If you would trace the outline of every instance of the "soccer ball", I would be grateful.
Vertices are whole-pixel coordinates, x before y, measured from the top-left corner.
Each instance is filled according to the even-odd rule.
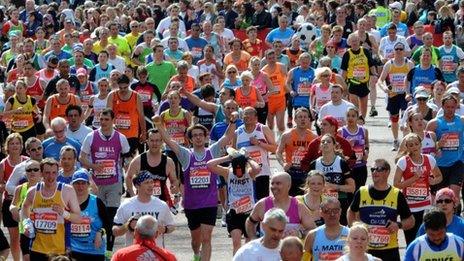
[[[307,49],[309,45],[316,37],[316,28],[313,24],[309,23],[304,23],[300,25],[301,26],[297,29],[296,33],[300,40],[300,44],[302,48]]]

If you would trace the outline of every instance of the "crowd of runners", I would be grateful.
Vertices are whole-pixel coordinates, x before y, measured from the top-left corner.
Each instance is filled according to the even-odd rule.
[[[191,260],[211,261],[213,229],[228,229],[231,247],[221,260],[315,260],[464,260],[464,221],[461,217],[464,171],[464,0],[350,0],[237,0],[181,0],[177,2],[166,0],[93,1],[75,0],[11,0],[0,2],[1,47],[0,74],[3,92],[0,96],[0,183],[2,224],[9,236],[0,231],[0,260],[177,260],[174,247],[166,244],[165,239],[177,233],[174,215],[185,215],[190,233],[176,236],[191,240]],[[383,158],[370,158],[370,132],[365,124],[367,117],[377,117],[384,108],[388,112],[391,149]],[[406,253],[400,256],[398,233],[405,233]],[[280,172],[271,171],[271,154],[283,168]],[[114,249],[115,238],[124,236],[126,248]],[[377,92],[385,92],[385,102],[377,100]]]

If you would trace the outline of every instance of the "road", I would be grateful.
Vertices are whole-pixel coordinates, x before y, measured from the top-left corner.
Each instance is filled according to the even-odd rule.
[[[366,122],[366,126],[369,130],[370,142],[370,154],[368,164],[372,164],[375,159],[380,158],[386,158],[394,168],[394,158],[395,154],[391,150],[392,141],[390,129],[387,126],[389,120],[385,107],[384,97],[383,93],[379,92],[379,96],[377,102],[377,109],[380,115],[374,118],[367,117]],[[185,216],[180,212],[175,218],[177,229],[171,234],[165,237],[165,241],[166,245],[169,250],[173,251],[179,260],[184,261],[192,260],[193,254],[190,245],[190,236]],[[231,240],[228,236],[226,228],[221,227],[220,220],[217,220],[217,224],[213,232],[213,251],[211,260],[218,261],[224,261],[231,260],[232,256],[232,244]],[[272,172],[282,170],[282,169],[275,159],[275,155],[271,155],[271,164]],[[124,246],[124,237],[120,237],[116,239],[115,250]],[[405,246],[404,235],[400,231],[400,243],[401,253],[403,256]],[[392,185],[393,179],[393,173],[391,173],[389,179]],[[369,173],[368,183],[373,183]],[[3,232],[8,233],[3,227]],[[12,260],[11,256],[8,260]]]

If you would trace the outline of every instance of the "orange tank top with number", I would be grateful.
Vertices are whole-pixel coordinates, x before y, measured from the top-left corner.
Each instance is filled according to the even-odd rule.
[[[56,95],[51,96],[51,102],[50,117],[49,121],[51,122],[54,118],[58,117],[62,117],[65,118],[66,116],[66,112],[65,114],[66,108],[70,105],[77,105],[77,98],[76,96],[72,94],[68,94],[67,101],[69,102],[65,103],[61,103],[58,99],[59,94],[54,94]]]
[[[257,93],[256,87],[250,86],[250,91],[246,94],[244,94],[242,88],[240,88],[236,89],[236,92],[235,99],[238,104],[241,108],[244,108],[248,106],[255,107],[256,107],[256,103],[258,102]]]
[[[115,125],[117,130],[126,136],[126,138],[134,138],[138,137],[139,133],[139,116],[137,108],[137,92],[131,91],[130,98],[126,101],[121,99],[117,91],[114,95],[112,107],[115,114]]]
[[[292,129],[290,133],[290,141],[285,147],[286,162],[291,163],[293,167],[299,168],[302,160],[307,151],[308,146],[310,142],[314,140],[317,136],[309,130],[305,130],[304,136],[299,136],[297,129]]]
[[[285,95],[285,89],[286,75],[284,72],[284,65],[280,63],[276,63],[275,67],[273,71],[272,72],[268,64],[262,70],[266,73],[268,74],[272,84],[272,88],[269,89],[269,99],[276,98],[280,98]]]

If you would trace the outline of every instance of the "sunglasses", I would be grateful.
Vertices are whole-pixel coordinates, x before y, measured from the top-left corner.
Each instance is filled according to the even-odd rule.
[[[386,168],[382,167],[373,167],[369,169],[372,171],[370,172],[382,172],[386,170]]]
[[[405,49],[401,48],[396,48],[393,50],[398,51],[403,51]]]
[[[34,152],[39,151],[43,149],[40,145],[39,147],[30,149],[31,152]]]
[[[440,204],[444,203],[449,204],[453,202],[451,199],[439,199],[441,200],[436,200],[436,204]]]
[[[24,171],[29,172],[37,172],[41,170],[38,168],[29,168],[31,169],[27,169]]]
[[[421,101],[426,101],[427,99],[428,98],[420,97],[418,98],[416,98],[416,100]]]

